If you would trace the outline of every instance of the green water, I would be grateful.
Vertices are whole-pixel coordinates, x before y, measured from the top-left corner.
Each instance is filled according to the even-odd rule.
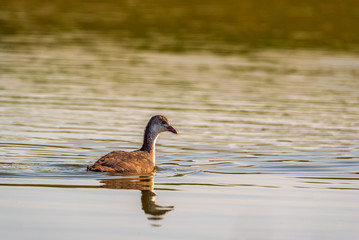
[[[357,26],[359,19],[359,3],[355,0],[329,0],[325,1],[317,0],[304,0],[300,1],[284,0],[271,0],[241,1],[227,0],[223,1],[207,0],[186,1],[182,0],[170,1],[166,0],[152,1],[147,0],[115,1],[111,0],[99,1],[80,1],[56,0],[52,1],[30,0],[16,0],[3,2],[0,11],[0,34],[4,36],[14,36],[38,34],[47,36],[34,41],[57,42],[65,43],[69,41],[76,41],[83,46],[92,43],[92,38],[83,33],[94,34],[115,40],[126,46],[142,49],[149,49],[175,51],[209,50],[222,53],[229,53],[247,51],[253,48],[306,48],[341,49],[358,51],[359,37]],[[26,39],[22,37],[15,40],[26,44]]]
[[[359,3],[352,1],[239,1],[98,1],[20,1],[4,2],[0,10],[0,233],[4,239],[220,239],[355,239],[359,237],[359,187],[358,183],[359,163],[359,69],[357,20]],[[166,115],[180,134],[162,134],[157,141],[156,156],[157,171],[153,177],[125,176],[114,174],[87,172],[86,167],[108,152],[117,149],[131,151],[140,147],[144,128],[149,118],[156,114]]]

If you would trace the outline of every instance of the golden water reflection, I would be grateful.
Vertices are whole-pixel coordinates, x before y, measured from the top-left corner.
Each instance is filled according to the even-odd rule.
[[[174,208],[174,206],[163,206],[156,204],[155,198],[157,195],[154,191],[154,176],[139,176],[137,177],[124,178],[110,179],[105,179],[101,180],[101,184],[105,184],[101,187],[112,189],[126,189],[141,190],[141,203],[143,212],[148,215],[148,219],[151,221],[151,225],[155,227],[160,227],[161,225],[158,220],[162,220],[164,215],[168,212],[172,211]]]

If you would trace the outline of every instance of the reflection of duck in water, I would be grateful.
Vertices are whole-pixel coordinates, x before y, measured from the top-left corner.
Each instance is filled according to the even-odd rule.
[[[158,136],[161,132],[168,131],[177,134],[177,132],[170,124],[167,118],[160,115],[156,115],[151,118],[148,123],[145,129],[143,144],[141,149],[132,152],[118,151],[114,151],[109,153],[102,157],[92,166],[86,169],[90,171],[113,172],[117,172],[137,174],[150,173],[154,170],[155,164],[155,146],[156,140]]]
[[[153,176],[139,176],[141,177],[125,178],[113,179],[109,179],[101,180],[102,183],[104,183],[103,187],[113,189],[132,189],[141,191],[141,196],[142,210],[147,214],[152,215],[148,219],[152,221],[156,221],[161,220],[166,213],[173,210],[175,206],[161,206],[156,204],[155,199],[156,194],[154,191],[154,180]],[[162,226],[157,223],[153,223],[152,226]]]

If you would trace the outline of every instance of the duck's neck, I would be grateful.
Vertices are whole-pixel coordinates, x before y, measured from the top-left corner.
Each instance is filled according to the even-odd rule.
[[[154,160],[155,156],[155,146],[157,138],[159,134],[159,132],[154,129],[149,123],[146,127],[145,131],[144,136],[143,144],[140,150],[146,151],[150,153],[153,157]]]

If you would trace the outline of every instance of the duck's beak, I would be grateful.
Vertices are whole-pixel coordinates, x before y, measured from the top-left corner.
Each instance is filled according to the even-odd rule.
[[[177,134],[177,132],[172,126],[168,126],[167,130],[175,134]]]

